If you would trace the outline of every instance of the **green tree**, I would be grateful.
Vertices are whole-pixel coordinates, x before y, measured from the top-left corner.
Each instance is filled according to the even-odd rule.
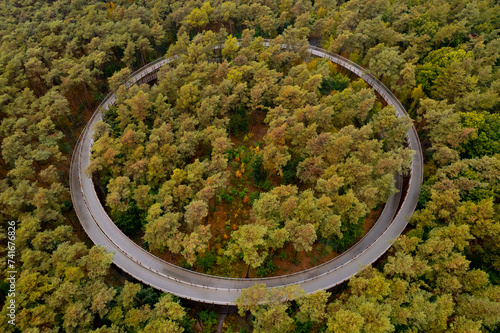
[[[461,126],[460,115],[453,110],[453,105],[449,105],[444,101],[437,101],[430,99],[425,99],[420,101],[420,106],[418,113],[425,119],[426,123],[425,127],[433,144],[433,148],[436,152],[436,160],[441,163],[445,163],[458,160],[458,152],[454,150],[460,143],[465,141],[472,132],[472,130]]]
[[[254,268],[261,266],[268,254],[266,245],[265,237],[267,233],[267,229],[265,226],[254,224],[240,226],[240,228],[232,233],[231,237],[234,241],[234,244],[229,245],[227,254],[231,256],[235,256],[241,253],[246,264]]]
[[[113,254],[106,251],[104,248],[95,246],[90,249],[89,254],[83,257],[79,261],[79,265],[85,269],[87,273],[90,278],[94,278],[103,276],[107,274],[109,266],[112,262]]]
[[[461,143],[461,154],[467,157],[480,157],[486,155],[491,156],[500,150],[500,134],[498,131],[500,119],[499,114],[491,114],[483,112],[482,113],[476,112],[468,112],[460,114],[463,127],[475,129],[474,133],[470,136],[469,140]]]
[[[405,60],[401,56],[397,48],[388,48],[383,44],[379,44],[368,51],[365,61],[368,61],[369,68],[376,78],[388,82],[391,86],[395,84],[398,78]]]
[[[317,238],[316,230],[314,225],[310,223],[300,224],[297,220],[293,219],[285,222],[285,227],[290,235],[290,238],[294,247],[297,252],[304,251],[311,251],[312,245]]]

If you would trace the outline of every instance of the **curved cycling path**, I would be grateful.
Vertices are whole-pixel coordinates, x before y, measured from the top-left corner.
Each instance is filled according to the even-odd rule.
[[[311,293],[319,289],[328,289],[341,283],[357,273],[361,268],[374,262],[389,249],[392,243],[403,231],[417,204],[423,177],[423,161],[421,145],[416,131],[413,126],[406,135],[409,147],[416,152],[412,159],[407,191],[402,198],[402,176],[396,176],[396,186],[400,191],[389,199],[376,223],[361,240],[341,255],[325,263],[297,273],[269,278],[241,279],[218,277],[190,271],[164,261],[141,248],[121,232],[106,213],[98,198],[91,179],[85,175],[84,170],[89,163],[92,143],[93,124],[102,119],[102,112],[115,102],[116,98],[114,90],[103,101],[87,124],[78,140],[73,153],[70,172],[70,190],[75,211],[84,229],[94,243],[104,245],[108,251],[114,252],[113,262],[130,275],[148,285],[183,298],[214,304],[233,305],[243,288],[247,288],[257,283],[264,283],[269,287],[276,287],[299,283],[306,292]],[[388,88],[358,65],[340,56],[310,45],[308,50],[312,55],[329,59],[359,76],[377,91],[388,104],[394,107],[398,116],[407,115],[405,109]],[[156,78],[159,68],[173,59],[160,58],[133,73],[126,82],[126,86],[150,81]],[[268,46],[270,41],[265,41],[264,45]]]

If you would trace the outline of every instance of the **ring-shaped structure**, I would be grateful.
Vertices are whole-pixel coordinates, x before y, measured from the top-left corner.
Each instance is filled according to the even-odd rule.
[[[79,138],[73,152],[70,171],[70,191],[76,213],[85,231],[93,242],[105,246],[108,251],[114,252],[113,263],[136,279],[157,289],[188,299],[212,304],[233,305],[243,288],[247,288],[257,283],[264,283],[269,287],[280,287],[299,283],[308,294],[320,289],[326,290],[347,280],[365,266],[373,263],[388,250],[393,242],[403,231],[417,204],[423,178],[423,160],[421,144],[414,126],[407,133],[408,147],[416,152],[412,158],[407,189],[402,196],[402,175],[395,176],[396,186],[400,191],[388,200],[378,220],[362,239],[338,257],[322,264],[300,272],[275,277],[242,279],[213,276],[188,270],[162,260],[137,245],[122,232],[109,217],[99,200],[91,179],[86,176],[84,171],[90,160],[94,124],[102,118],[102,112],[115,103],[116,99],[115,91],[111,91],[95,111]],[[312,55],[328,59],[354,73],[375,89],[386,102],[395,108],[397,116],[404,116],[408,114],[399,101],[386,86],[358,65],[343,57],[310,45],[308,50]],[[145,83],[157,78],[157,72],[165,64],[174,59],[160,58],[134,72],[126,81],[126,86]],[[265,40],[264,45],[269,46],[270,41]]]

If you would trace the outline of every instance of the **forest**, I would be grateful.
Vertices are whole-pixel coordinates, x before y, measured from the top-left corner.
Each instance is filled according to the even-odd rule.
[[[310,252],[317,238],[321,238],[328,252],[350,245],[362,232],[365,215],[396,192],[393,175],[408,169],[412,151],[402,145],[412,120],[407,117],[397,118],[394,109],[377,103],[375,94],[360,78],[349,88],[349,79],[338,73],[333,63],[314,59],[306,65],[299,52],[292,50],[282,52],[281,43],[295,43],[288,33],[277,39],[275,46],[263,49],[262,38],[251,40],[256,31],[245,29],[241,48],[233,36],[218,36],[211,31],[195,36],[191,44],[186,33],[169,52],[178,54],[177,60],[162,68],[158,84],[151,88],[146,84],[127,89],[122,85],[118,88],[116,106],[104,113],[104,120],[96,123],[92,159],[85,172],[90,176],[97,174],[111,217],[131,237],[144,229],[142,240],[150,250],[171,251],[171,257],[180,252],[184,266],[191,267],[197,263],[209,273],[228,273],[237,278],[243,269],[235,263],[239,255],[249,267],[256,269],[268,263],[256,273],[262,276],[276,266],[269,258],[276,252],[298,262],[298,252]],[[221,51],[224,61],[210,63],[210,57],[219,57],[214,50],[221,39],[226,46]],[[284,249],[285,244],[293,248],[291,256]]]
[[[68,1],[7,0],[0,2],[0,171],[0,231],[1,309],[0,324],[5,332],[217,332],[218,318],[225,318],[221,332],[500,332],[500,3],[492,0],[352,0],[178,1],[166,0]],[[69,168],[73,149],[87,121],[109,91],[117,88],[118,100],[95,129],[92,161],[86,172],[91,177],[115,223],[142,247],[180,266],[210,274],[240,277],[256,277],[287,273],[279,264],[291,269],[307,261],[309,266],[343,251],[363,235],[366,224],[394,191],[393,174],[406,171],[413,152],[404,146],[406,132],[414,123],[424,149],[424,181],[418,205],[405,230],[385,255],[354,277],[330,290],[307,294],[298,286],[270,289],[261,283],[243,291],[233,312],[223,317],[219,308],[196,303],[161,292],[134,280],[112,264],[113,254],[91,243],[75,214],[69,191]],[[311,44],[343,56],[369,70],[399,98],[411,117],[399,118],[363,80],[325,60],[313,58],[304,51]],[[178,58],[161,69],[157,83],[126,88],[121,83],[135,70],[162,56]],[[11,259],[16,270],[15,325],[9,323],[9,265]],[[262,38],[274,40],[269,48],[262,47]],[[15,253],[10,244],[15,223]],[[282,51],[281,44],[296,46]]]

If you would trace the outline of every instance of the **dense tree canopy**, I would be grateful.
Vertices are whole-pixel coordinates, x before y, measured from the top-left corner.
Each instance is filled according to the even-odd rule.
[[[355,221],[392,193],[392,172],[404,169],[410,154],[400,145],[409,122],[393,118],[393,110],[379,104],[376,95],[362,83],[328,62],[307,58],[305,48],[309,42],[340,54],[369,69],[395,93],[413,117],[425,150],[425,180],[417,211],[411,219],[408,232],[397,241],[391,252],[340,289],[305,296],[297,289],[267,291],[259,284],[237,301],[241,311],[251,311],[254,331],[297,332],[389,332],[393,331],[494,332],[499,330],[500,279],[498,110],[500,105],[499,50],[500,8],[497,1],[350,0],[186,1],[159,0],[73,1],[4,1],[0,2],[0,174],[0,214],[4,221],[16,221],[17,310],[15,327],[6,323],[8,283],[1,281],[2,328],[8,331],[39,332],[191,332],[214,327],[207,310],[188,315],[175,298],[124,280],[119,270],[110,267],[112,257],[101,248],[89,246],[71,206],[67,180],[71,151],[87,119],[109,89],[118,89],[119,104],[96,129],[95,158],[88,170],[101,174],[97,186],[108,192],[106,200],[116,223],[130,235],[144,227],[143,241],[152,249],[182,253],[188,265],[231,267],[233,255],[254,266],[287,242],[297,249],[307,249],[315,239],[335,241],[339,249],[356,232]],[[175,65],[163,70],[157,87],[119,88],[123,80],[134,70],[156,58],[176,54],[182,55]],[[216,237],[206,224],[215,225],[213,207],[234,205],[235,200],[244,203],[232,211]],[[7,224],[0,226],[0,252],[7,258]],[[224,329],[228,332],[252,328],[241,318]],[[232,245],[225,248],[208,247],[210,236]],[[266,50],[259,39],[279,36],[280,40]],[[266,131],[251,137],[255,124],[265,120]],[[225,44],[224,52],[215,52],[211,46]],[[277,43],[295,46],[283,52]],[[5,278],[6,262],[1,260],[0,268]],[[197,318],[198,327],[186,317]],[[268,261],[260,267],[272,269]],[[244,39],[239,47],[234,38]],[[259,186],[244,185],[249,180]],[[252,222],[243,227],[238,221]]]
[[[381,107],[373,91],[360,85],[346,86],[341,92],[334,89],[326,93],[319,88],[323,81],[339,77],[335,65],[322,59],[311,59],[301,52],[307,41],[297,37],[298,29],[288,29],[267,48],[263,48],[261,38],[253,39],[254,31],[244,30],[242,46],[223,30],[217,34],[210,31],[197,35],[190,43],[186,33],[170,49],[168,55],[177,59],[160,70],[158,84],[118,88],[116,105],[106,112],[103,122],[97,123],[91,163],[86,171],[89,175],[98,174],[107,191],[106,204],[111,210],[111,215],[126,214],[135,206],[149,217],[143,221],[146,232],[145,239],[152,249],[181,253],[188,264],[194,265],[197,254],[203,255],[210,235],[202,236],[200,228],[213,220],[214,212],[223,209],[217,203],[223,192],[231,192],[235,180],[251,173],[242,161],[236,170],[229,162],[232,148],[245,134],[248,149],[255,144],[260,150],[251,155],[250,164],[258,164],[276,188],[268,192],[262,192],[250,208],[250,224],[242,223],[224,246],[226,255],[233,261],[241,254],[246,264],[256,268],[264,263],[268,255],[290,241],[296,251],[311,251],[313,243],[319,238],[339,240],[355,226],[362,223],[368,212],[396,192],[393,179],[394,173],[407,172],[412,151],[401,146],[411,123],[408,117],[397,118],[393,107]],[[284,186],[284,172],[292,161],[296,161],[295,181]],[[348,236],[342,243],[349,245],[358,234]],[[258,187],[263,177],[258,176],[251,184]],[[281,44],[288,42],[288,50],[281,51]],[[159,229],[167,231],[167,237],[158,234]],[[180,244],[170,241],[171,236],[177,238]]]

